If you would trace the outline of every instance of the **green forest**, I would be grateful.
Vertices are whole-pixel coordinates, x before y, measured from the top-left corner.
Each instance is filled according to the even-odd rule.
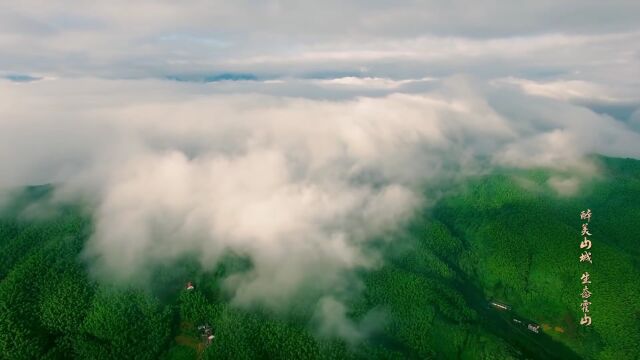
[[[34,216],[34,205],[49,203],[54,189],[49,185],[28,187],[16,193],[0,210],[0,359],[488,359],[640,359],[640,185],[640,160],[595,157],[601,173],[587,181],[575,196],[560,196],[547,184],[551,176],[562,177],[570,174],[542,169],[526,170],[500,169],[438,188],[425,186],[425,197],[440,199],[424,208],[390,241],[371,241],[371,246],[385,255],[383,265],[372,271],[354,274],[365,284],[361,292],[346,300],[348,317],[360,322],[373,311],[384,315],[381,327],[356,344],[337,337],[320,336],[314,331],[312,313],[305,298],[293,303],[288,314],[275,314],[261,308],[243,309],[232,306],[220,285],[222,278],[251,268],[251,260],[230,252],[214,270],[204,272],[193,258],[153,270],[153,282],[144,286],[115,286],[94,281],[80,254],[92,231],[91,214],[83,204],[57,204]],[[580,210],[592,209],[593,264],[580,263]],[[592,326],[579,325],[582,284],[579,277],[586,268],[592,275]],[[208,324],[214,337],[208,344],[198,326]],[[500,310],[490,305],[491,300],[510,305],[508,310]],[[526,329],[527,322],[541,325],[539,334]],[[185,290],[185,284],[192,280],[195,289]]]

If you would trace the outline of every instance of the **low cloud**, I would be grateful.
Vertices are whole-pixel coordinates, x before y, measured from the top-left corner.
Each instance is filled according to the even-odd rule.
[[[552,176],[547,181],[548,185],[560,195],[563,196],[570,196],[575,195],[579,191],[581,183],[579,178],[566,177],[562,177]]]
[[[204,268],[213,268],[228,250],[251,259],[252,269],[224,279],[224,287],[235,305],[247,307],[258,305],[285,312],[289,301],[302,294],[312,283],[318,310],[320,332],[332,332],[356,341],[369,331],[346,319],[340,299],[361,286],[353,274],[356,269],[374,269],[382,264],[380,255],[367,248],[371,238],[386,238],[408,219],[416,208],[435,200],[423,197],[422,185],[485,172],[490,165],[526,167],[545,166],[586,174],[596,170],[583,156],[595,152],[607,155],[640,157],[640,135],[625,124],[564,101],[534,96],[462,76],[438,80],[431,90],[418,93],[392,93],[371,97],[359,96],[333,100],[300,97],[300,79],[295,84],[296,97],[267,93],[218,93],[219,85],[147,80],[62,79],[27,83],[0,82],[0,96],[8,100],[0,106],[0,183],[6,186],[53,182],[59,184],[56,199],[81,197],[94,205],[95,230],[82,254],[94,276],[105,281],[129,282],[145,279],[150,268],[188,256],[196,256]],[[549,184],[565,195],[574,191],[573,181],[553,180]],[[316,89],[312,79],[302,89]]]
[[[357,321],[352,320],[348,317],[346,305],[332,297],[323,297],[318,302],[313,320],[320,335],[330,337],[337,336],[346,340],[351,344],[355,344],[366,339],[377,331],[381,330],[386,320],[385,314],[379,309],[375,309],[366,314],[363,318]]]

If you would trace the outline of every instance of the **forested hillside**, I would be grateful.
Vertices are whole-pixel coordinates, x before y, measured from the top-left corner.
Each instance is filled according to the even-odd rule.
[[[371,242],[386,255],[383,265],[374,271],[357,274],[365,287],[348,300],[347,316],[361,324],[372,312],[380,315],[368,337],[355,342],[335,337],[318,335],[313,326],[313,312],[305,299],[295,300],[288,314],[274,314],[264,309],[241,309],[231,306],[219,282],[228,276],[251,268],[250,260],[231,253],[212,271],[202,271],[191,258],[153,270],[153,281],[146,285],[116,286],[94,282],[80,253],[92,230],[90,211],[78,204],[52,206],[49,201],[53,189],[49,186],[29,187],[15,196],[0,212],[0,359],[244,359],[263,358],[286,359],[420,359],[439,358],[482,359],[537,358],[637,359],[640,355],[640,227],[640,161],[597,157],[603,175],[591,180],[575,196],[560,196],[547,184],[550,176],[567,176],[543,170],[522,171],[502,170],[452,186],[436,205],[423,210],[393,241]],[[582,268],[579,262],[580,211],[588,208],[593,211],[592,312],[593,324],[590,328],[579,326]],[[514,318],[542,325],[538,335],[513,322]],[[197,326],[210,324],[214,337],[208,347]],[[487,305],[492,300],[511,305],[510,311],[498,311]],[[189,280],[196,286],[192,291],[184,288]]]

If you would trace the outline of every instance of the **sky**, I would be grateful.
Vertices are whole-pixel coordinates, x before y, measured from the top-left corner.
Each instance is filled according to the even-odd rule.
[[[373,237],[393,240],[393,235],[419,207],[433,205],[438,199],[425,198],[423,186],[481,174],[496,166],[555,168],[566,175],[551,178],[547,185],[563,197],[578,193],[582,179],[597,175],[599,169],[584,156],[591,154],[640,158],[640,2],[634,1],[283,1],[167,1],[51,2],[29,0],[5,3],[0,12],[0,189],[53,182],[59,202],[81,199],[91,204],[96,227],[82,255],[93,275],[103,281],[130,282],[145,278],[154,265],[170,263],[186,255],[196,256],[204,268],[212,268],[228,250],[251,258],[253,270],[225,279],[225,287],[235,306],[261,305],[279,312],[313,282],[320,329],[358,340],[369,325],[353,323],[346,318],[343,302],[361,287],[353,271],[380,267],[384,259],[366,246]]]

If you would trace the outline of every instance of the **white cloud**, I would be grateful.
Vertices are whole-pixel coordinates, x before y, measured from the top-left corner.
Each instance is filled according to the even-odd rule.
[[[446,179],[479,171],[476,158],[488,157],[498,164],[514,166],[548,166],[584,172],[593,171],[581,159],[590,152],[640,157],[640,135],[621,123],[578,106],[476,84],[462,77],[445,79],[432,91],[416,94],[393,93],[385,96],[330,100],[320,100],[256,94],[216,94],[206,85],[149,80],[57,80],[19,84],[0,83],[0,96],[7,100],[0,108],[1,184],[10,185],[50,182],[64,183],[63,194],[86,194],[96,203],[96,231],[86,249],[97,273],[121,279],[139,278],[148,265],[170,261],[186,254],[198,254],[204,267],[213,266],[226,249],[251,257],[256,270],[229,280],[228,285],[238,304],[261,302],[274,306],[296,294],[308,280],[330,293],[345,271],[376,266],[378,260],[362,250],[366,240],[399,226],[422,201],[420,188],[424,182]]]
[[[557,192],[560,196],[570,196],[574,195],[578,192],[580,188],[581,182],[579,178],[565,177],[552,176],[547,181],[548,185]]]
[[[640,98],[635,92],[621,93],[621,89],[610,86],[605,86],[591,82],[580,80],[560,80],[543,82],[525,79],[510,78],[494,80],[494,84],[516,85],[526,92],[530,94],[568,101],[572,100],[595,101],[611,103],[622,103],[629,102],[640,103]]]
[[[365,77],[358,77],[351,76],[347,77],[343,77],[319,80],[313,80],[321,86],[332,87],[347,87],[352,88],[375,89],[398,89],[404,85],[423,82],[430,82],[436,80],[432,78],[409,79],[399,80],[395,80],[387,78]]]
[[[273,76],[295,76],[336,71],[353,75],[365,68],[364,76],[372,78],[415,79],[427,76],[451,75],[457,72],[473,72],[477,76],[520,76],[528,72],[547,74],[566,78],[578,71],[585,80],[608,84],[627,83],[638,76],[638,65],[640,10],[636,2],[610,1],[605,4],[598,1],[538,2],[516,5],[511,2],[401,2],[324,1],[320,4],[307,2],[272,1],[260,4],[245,1],[227,2],[191,1],[187,4],[164,1],[112,2],[96,4],[81,4],[71,1],[44,4],[40,2],[24,1],[11,3],[0,15],[0,49],[4,50],[0,63],[0,69],[16,73],[42,73],[54,76],[100,76],[114,78],[164,77],[182,73],[215,73],[233,71],[244,71]]]
[[[0,182],[3,186],[51,182],[62,184],[57,199],[81,196],[95,205],[95,231],[83,252],[94,274],[103,280],[143,281],[152,265],[168,263],[186,255],[196,255],[204,268],[212,268],[227,250],[249,257],[253,265],[252,271],[227,277],[225,287],[238,306],[264,305],[276,311],[286,311],[288,301],[305,292],[305,284],[314,284],[315,296],[344,296],[360,286],[350,274],[355,270],[380,266],[379,254],[367,250],[367,241],[397,228],[425,201],[420,192],[425,182],[444,181],[486,170],[477,159],[487,157],[499,164],[515,166],[551,166],[586,173],[593,170],[581,157],[592,152],[640,157],[640,135],[621,123],[578,106],[475,83],[461,76],[443,80],[430,92],[332,100],[299,98],[261,94],[221,94],[211,90],[217,86],[152,80],[63,79],[24,83],[0,82],[0,158]],[[320,327],[357,339],[358,325],[329,318]],[[549,184],[566,194],[574,184],[557,180]],[[334,305],[323,303],[319,314]]]

